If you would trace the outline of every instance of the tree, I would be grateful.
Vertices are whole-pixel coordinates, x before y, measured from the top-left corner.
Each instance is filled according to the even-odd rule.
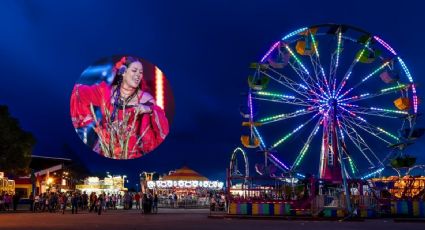
[[[30,173],[29,167],[31,159],[32,150],[36,142],[34,136],[30,133],[22,130],[17,119],[12,117],[9,112],[8,107],[0,104],[0,170],[4,171],[9,174],[14,175],[26,175]]]

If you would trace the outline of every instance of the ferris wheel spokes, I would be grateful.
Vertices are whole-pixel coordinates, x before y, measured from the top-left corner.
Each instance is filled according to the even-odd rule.
[[[346,121],[342,121],[342,127],[341,127],[344,132],[349,138],[351,141],[357,148],[362,154],[372,167],[376,167],[376,166],[373,162],[368,156],[369,155],[365,152],[369,152],[381,165],[382,163],[380,160],[374,152],[365,141],[352,125],[348,124]]]
[[[411,86],[408,84],[399,84],[399,85],[387,88],[382,89],[378,92],[373,94],[367,93],[366,93],[359,95],[354,96],[340,100],[340,102],[344,101],[349,102],[354,102],[362,100],[375,98],[381,96],[396,92],[397,91],[401,90],[405,90],[409,88]]]
[[[388,118],[396,119],[400,119],[402,117],[398,116],[391,116],[388,114],[395,114],[404,115],[408,115],[408,112],[405,111],[395,110],[386,109],[374,107],[366,107],[357,106],[349,108],[351,111],[358,114],[362,114],[372,116],[378,116]]]
[[[343,117],[343,120],[347,121],[348,123],[357,127],[361,129],[389,145],[393,145],[395,143],[392,143],[380,136],[383,134],[397,140],[398,142],[398,138],[392,134],[386,131],[379,127],[376,127],[372,125],[367,122],[357,120],[353,120],[355,119],[351,117]]]
[[[256,91],[258,92],[252,92],[252,99],[267,101],[279,103],[296,105],[309,107],[314,105],[308,103],[304,100],[303,99],[288,95],[279,94],[261,91]]]
[[[318,111],[318,108],[317,108],[310,110],[306,110],[304,109],[295,111],[290,113],[280,114],[263,118],[257,120],[263,125],[268,124],[284,120],[297,117],[308,114]]]
[[[364,82],[370,78],[375,75],[384,68],[390,64],[390,61],[387,61],[385,62],[371,73],[369,74],[365,77],[358,83],[356,84],[351,88],[346,91],[342,94],[341,95],[337,95],[338,99],[340,99],[347,95],[347,94],[355,89],[359,86],[363,84]]]
[[[337,31],[337,45],[336,50],[332,53],[331,58],[329,80],[330,83],[332,88],[332,97],[335,97],[336,95],[336,76],[337,70],[339,65],[340,55],[342,51],[342,37],[341,26]]]
[[[275,74],[279,76],[277,77],[275,77],[268,73],[263,71],[260,71],[260,73],[265,75],[266,76],[282,85],[300,95],[306,98],[309,98],[308,93],[308,88],[302,84],[298,83],[294,81],[288,77],[282,74],[271,68],[267,69],[269,70]]]
[[[360,53],[361,54],[356,57],[355,58],[348,69],[344,75],[344,76],[337,89],[337,91],[336,95],[340,95],[339,94],[343,88],[345,86],[347,81],[351,75],[353,70],[355,66],[359,61],[366,49],[368,49],[371,38],[369,38],[365,44],[360,52]]]
[[[329,95],[328,98],[331,94],[331,93],[328,81],[323,67],[320,60],[320,56],[319,51],[316,40],[314,34],[310,31],[309,30],[309,34],[313,44],[314,51],[316,51],[312,54],[308,56],[310,56],[310,60],[313,67],[317,82],[318,82],[320,88],[325,85],[327,93]],[[321,74],[322,78],[319,76]]]
[[[272,145],[272,148],[274,148],[286,141],[289,138],[294,134],[297,132],[309,123],[317,116],[321,113],[317,113],[308,120],[304,123],[300,125],[292,131],[291,132],[287,134]]]
[[[310,146],[310,144],[315,136],[317,134],[321,124],[323,121],[322,117],[316,124],[314,127],[307,140],[297,157],[294,163],[291,167],[291,171],[295,170],[299,165],[303,159],[308,150]]]

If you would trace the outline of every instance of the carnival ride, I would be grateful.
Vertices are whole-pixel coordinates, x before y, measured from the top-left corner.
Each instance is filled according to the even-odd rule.
[[[296,179],[304,180],[306,173],[317,174],[317,179],[328,184],[338,184],[349,194],[349,181],[361,181],[381,175],[384,169],[391,168],[398,172],[399,178],[410,173],[412,169],[425,169],[415,164],[416,158],[407,154],[405,150],[424,134],[425,129],[416,127],[419,100],[417,94],[417,86],[408,68],[400,55],[386,42],[380,37],[353,26],[336,24],[323,24],[298,29],[286,35],[272,45],[259,62],[249,65],[253,72],[248,78],[247,106],[241,106],[242,124],[246,132],[240,137],[244,147],[264,154],[264,163],[255,165],[255,169],[260,176],[277,178],[281,180]],[[231,180],[235,178],[234,154],[233,152],[229,174]],[[240,149],[243,153],[247,163],[246,154]],[[250,177],[246,172],[245,178]]]

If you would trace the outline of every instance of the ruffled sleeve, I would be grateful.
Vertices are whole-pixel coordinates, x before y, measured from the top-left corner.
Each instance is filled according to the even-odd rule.
[[[93,106],[101,106],[102,103],[105,103],[104,97],[106,91],[108,87],[104,81],[99,84],[91,85],[91,86],[79,84],[75,85],[71,95],[70,107],[70,111],[73,124],[75,128],[80,128],[86,126],[94,121],[93,116],[90,109],[90,105],[93,104]]]
[[[152,114],[144,114],[142,118],[142,122],[140,123],[141,127],[139,129],[139,135],[142,135],[142,148],[144,153],[147,153],[155,149],[165,139],[169,132],[169,127],[168,120],[165,115],[164,111],[160,107],[156,105],[152,105]]]

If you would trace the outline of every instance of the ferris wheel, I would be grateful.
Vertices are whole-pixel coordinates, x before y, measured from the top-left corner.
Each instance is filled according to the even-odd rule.
[[[381,38],[363,30],[349,25],[324,24],[301,28],[284,36],[281,40],[275,42],[258,63],[251,63],[252,74],[248,78],[247,107],[241,113],[244,119],[242,124],[247,132],[241,138],[242,144],[248,148],[257,148],[266,155],[266,164],[256,170],[261,174],[267,171],[267,161],[284,172],[303,177],[302,171],[316,171],[320,179],[329,180],[340,180],[343,174],[350,178],[365,178],[381,172],[387,164],[388,152],[402,152],[406,146],[410,145],[419,134],[415,127],[418,110],[418,99],[414,80],[404,61],[392,47]],[[318,165],[313,170],[311,165]]]

